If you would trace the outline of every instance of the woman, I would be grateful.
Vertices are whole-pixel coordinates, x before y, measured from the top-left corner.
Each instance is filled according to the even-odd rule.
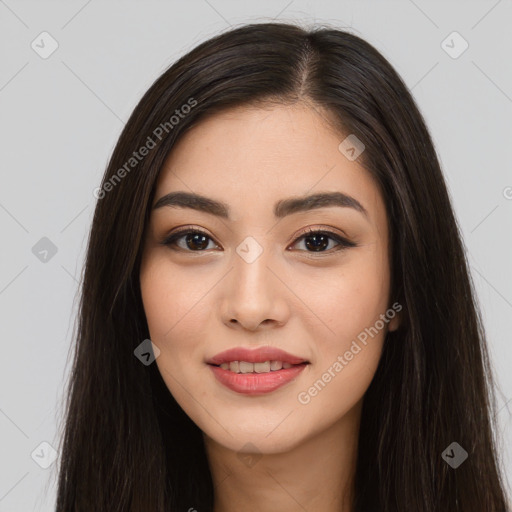
[[[208,40],[173,64],[144,95],[121,134],[100,188],[88,247],[59,478],[57,511],[302,510],[388,512],[504,512],[506,500],[491,420],[495,405],[485,339],[459,233],[433,144],[421,115],[404,83],[383,56],[363,39],[339,30],[323,28],[308,31],[286,23],[245,25]]]

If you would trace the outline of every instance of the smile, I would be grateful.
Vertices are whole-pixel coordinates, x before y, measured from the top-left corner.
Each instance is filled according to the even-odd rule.
[[[236,373],[240,373],[244,374],[251,373],[265,373],[293,367],[291,363],[284,361],[270,360],[263,362],[255,363],[243,361],[237,361],[227,362],[220,364],[220,368]]]

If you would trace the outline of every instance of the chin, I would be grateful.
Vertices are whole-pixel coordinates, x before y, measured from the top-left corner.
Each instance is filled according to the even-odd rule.
[[[257,429],[254,425],[249,429],[245,429],[238,425],[236,426],[232,425],[228,428],[229,434],[222,429],[205,434],[217,443],[230,450],[240,453],[250,453],[275,454],[284,453],[294,448],[304,440],[297,431],[294,425],[289,425],[286,429],[278,427],[273,431],[275,427],[267,428],[263,426]]]

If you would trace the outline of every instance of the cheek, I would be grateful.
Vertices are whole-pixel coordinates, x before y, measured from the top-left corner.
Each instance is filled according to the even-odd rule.
[[[315,402],[313,409],[327,403],[339,393],[346,400],[345,405],[353,404],[362,397],[370,383],[378,365],[386,333],[388,323],[381,320],[388,307],[389,273],[386,260],[378,245],[372,245],[361,251],[336,272],[331,274],[329,282],[324,282],[325,290],[323,295],[317,295],[316,307],[331,330],[324,330],[328,335],[315,337],[315,364],[309,381],[314,388],[304,389],[304,404],[310,399]],[[321,394],[322,398],[312,399]]]
[[[163,256],[155,255],[141,266],[140,279],[141,294],[145,313],[150,331],[155,340],[165,344],[172,339],[182,339],[176,336],[177,331],[187,332],[187,325],[193,320],[196,327],[205,324],[197,322],[197,317],[207,313],[202,305],[202,300],[207,291],[214,283],[212,276],[205,275],[203,280],[196,272],[179,269]]]
[[[324,313],[332,330],[331,337],[344,340],[355,337],[366,328],[374,324],[381,314],[385,312],[388,306],[389,274],[386,261],[379,257],[372,249],[365,255],[359,254],[348,264],[335,274],[331,274],[328,286],[321,301],[320,308]]]
[[[297,395],[298,402],[304,406],[304,414],[326,418],[322,420],[327,423],[341,417],[362,399],[372,380],[379,363],[386,333],[386,329],[380,320],[380,315],[386,312],[386,296],[379,280],[372,279],[368,276],[362,279],[351,274],[349,278],[339,280],[336,287],[329,300],[324,302],[324,307],[330,318],[328,335],[315,338],[314,364],[306,382]],[[331,410],[326,414],[326,408]]]
[[[179,269],[164,256],[153,254],[141,267],[140,278],[141,294],[151,340],[161,351],[156,363],[168,387],[174,395],[179,394],[178,380],[186,385],[197,376],[196,372],[187,372],[192,360],[196,364],[204,359],[204,344],[209,326],[208,320],[211,316],[211,309],[205,300],[205,296],[218,280],[210,272],[201,277],[199,269]]]

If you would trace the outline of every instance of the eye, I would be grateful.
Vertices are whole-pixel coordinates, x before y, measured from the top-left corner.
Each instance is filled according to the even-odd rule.
[[[328,253],[356,246],[356,244],[329,230],[317,230],[309,228],[306,232],[296,239],[292,246],[301,241],[305,241],[305,247],[311,250],[305,252],[317,252]],[[330,241],[334,241],[336,244],[333,250],[332,246],[329,250],[324,250],[329,246]]]
[[[329,230],[316,230],[310,228],[296,239],[290,247],[292,247],[301,241],[305,241],[306,252],[324,253],[326,252],[330,253],[350,247],[356,246],[356,244]],[[161,241],[162,245],[169,246],[174,250],[181,250],[189,252],[203,252],[209,248],[209,241],[213,242],[213,239],[203,231],[196,228],[184,228],[172,234]],[[325,250],[333,240],[336,247]]]
[[[185,228],[166,237],[161,243],[163,245],[170,246],[173,250],[175,245],[179,249],[191,252],[201,252],[208,249],[208,239],[214,241],[206,233],[200,230],[196,229]],[[183,239],[184,239],[184,246],[177,243]]]

